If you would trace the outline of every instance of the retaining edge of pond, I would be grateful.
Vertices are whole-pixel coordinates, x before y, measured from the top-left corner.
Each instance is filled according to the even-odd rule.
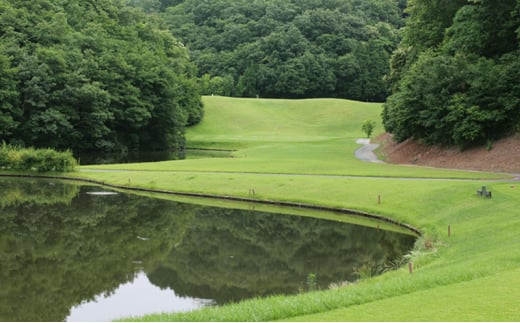
[[[317,210],[342,213],[360,216],[385,222],[405,228],[418,236],[423,235],[420,230],[408,224],[383,216],[361,211],[343,208],[331,207],[302,203],[284,201],[266,200],[262,200],[245,197],[232,196],[201,193],[184,192],[134,187],[121,185],[117,185],[95,180],[82,178],[54,175],[13,174],[0,174],[0,177],[14,177],[33,178],[52,179],[76,181],[90,183],[103,186],[125,190],[174,195],[202,198],[223,199],[233,201],[255,203],[261,204],[282,206],[302,208],[313,210]]]

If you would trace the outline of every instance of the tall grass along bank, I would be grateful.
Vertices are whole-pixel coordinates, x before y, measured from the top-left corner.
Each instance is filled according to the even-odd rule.
[[[24,148],[3,143],[0,147],[0,169],[7,171],[20,171],[53,172],[72,172],[77,165],[77,161],[73,156],[71,151],[60,152],[49,148],[46,149]]]

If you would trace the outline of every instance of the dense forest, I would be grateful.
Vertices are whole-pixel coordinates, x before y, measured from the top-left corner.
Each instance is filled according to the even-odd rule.
[[[412,137],[427,143],[456,144],[463,148],[492,141],[520,129],[520,56],[518,47],[520,35],[520,0],[153,0],[0,0],[0,141],[21,146],[49,147],[79,151],[175,150],[182,156],[185,127],[198,123],[204,115],[200,95],[289,98],[332,97],[385,102],[382,118],[385,128],[398,142]]]
[[[491,149],[492,141],[520,130],[520,0],[410,0],[407,9],[409,16],[403,32],[403,39],[391,59],[391,71],[387,78],[391,93],[384,107],[383,116],[384,127],[400,142],[411,137],[432,144],[457,145],[462,148],[485,144]]]
[[[140,6],[149,12],[154,12],[163,17],[172,33],[185,44],[198,68],[202,93],[232,96],[281,98],[337,97],[369,101],[384,101],[388,93],[382,77],[389,72],[389,60],[400,39],[398,29],[404,25],[403,12],[407,1],[385,0],[197,0],[173,1],[149,0],[127,0],[130,5]]]
[[[180,151],[184,145],[184,127],[199,122],[202,116],[202,107],[196,79],[196,67],[191,63],[186,49],[160,23],[140,10],[127,6],[124,2],[115,0],[33,0],[29,1],[0,0],[0,141],[23,146],[50,147],[61,149],[110,151],[170,149]]]

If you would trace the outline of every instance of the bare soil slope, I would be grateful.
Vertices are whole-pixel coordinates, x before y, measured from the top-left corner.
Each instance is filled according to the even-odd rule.
[[[412,140],[407,140],[401,143],[394,142],[390,134],[384,134],[376,138],[375,142],[380,144],[379,157],[388,163],[403,164],[409,164],[445,168],[500,172],[520,174],[520,134],[516,135],[493,142],[492,149],[489,150],[485,147],[474,148],[463,151],[456,147],[450,148],[435,146],[428,146]]]

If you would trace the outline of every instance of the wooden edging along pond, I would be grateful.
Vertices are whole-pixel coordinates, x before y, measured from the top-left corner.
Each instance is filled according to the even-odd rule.
[[[90,183],[103,186],[132,191],[136,191],[152,193],[157,193],[190,197],[205,198],[220,199],[233,201],[254,203],[279,206],[303,208],[313,210],[334,212],[359,216],[389,223],[406,229],[418,236],[423,235],[420,230],[408,224],[400,222],[390,218],[365,212],[355,210],[301,203],[283,201],[267,200],[261,200],[252,198],[202,193],[196,193],[172,191],[147,188],[143,188],[112,184],[90,179],[55,175],[43,175],[21,174],[0,174],[0,177],[17,177],[32,178],[53,179],[75,181]]]

